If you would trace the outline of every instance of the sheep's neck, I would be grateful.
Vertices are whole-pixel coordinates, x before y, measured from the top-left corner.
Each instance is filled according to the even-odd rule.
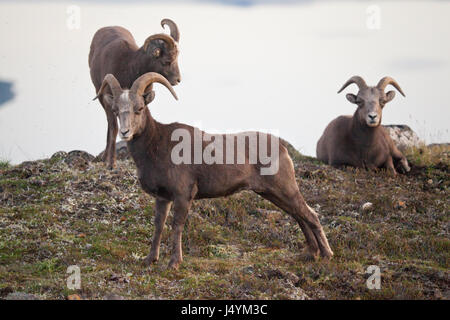
[[[147,54],[144,52],[142,48],[139,48],[139,49],[135,51],[131,54],[131,58],[127,61],[130,61],[128,67],[131,72],[132,77],[133,81],[140,76],[145,73],[149,72],[152,68],[150,63],[149,63]]]
[[[364,148],[370,148],[375,140],[376,134],[377,136],[378,127],[369,127],[366,125],[361,123],[355,113],[351,126],[352,137],[354,141],[359,147]]]
[[[142,133],[131,140],[128,144],[129,150],[135,162],[138,167],[143,163],[147,163],[153,159],[158,145],[155,137],[159,137],[159,126],[157,122],[153,119],[148,109],[146,109],[145,114],[146,120],[144,129]]]

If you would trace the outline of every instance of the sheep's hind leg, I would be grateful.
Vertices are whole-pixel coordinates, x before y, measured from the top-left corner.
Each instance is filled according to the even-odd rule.
[[[298,193],[291,198],[293,203],[293,210],[289,212],[297,221],[303,219],[309,227],[314,235],[319,247],[320,251],[320,255],[325,258],[330,258],[334,255],[329,245],[328,241],[321,225],[317,214],[314,210],[307,205],[299,191]]]
[[[154,262],[158,261],[159,257],[160,245],[161,241],[162,233],[171,205],[171,201],[166,200],[157,198],[155,208],[155,217],[154,221],[155,229],[151,246],[151,249],[149,254],[144,261],[147,266]]]
[[[320,250],[316,239],[311,229],[305,221],[300,217],[296,215],[290,213],[294,211],[291,204],[284,201],[274,192],[269,191],[267,192],[258,192],[259,195],[275,204],[277,206],[288,213],[295,218],[305,236],[306,242],[307,243],[306,258],[314,260],[320,253]]]
[[[169,264],[169,268],[174,269],[178,269],[179,265],[183,261],[182,252],[182,234],[184,227],[188,214],[190,208],[192,203],[192,199],[176,199],[174,202],[174,214],[172,226],[172,231],[173,235],[172,242],[172,255]]]
[[[306,203],[299,191],[298,188],[294,188],[297,189],[292,196],[286,195],[281,191],[273,189],[263,193],[261,195],[281,208],[291,215],[299,224],[306,238],[309,253],[311,258],[316,258],[320,252],[321,257],[331,258],[333,254],[317,215]]]

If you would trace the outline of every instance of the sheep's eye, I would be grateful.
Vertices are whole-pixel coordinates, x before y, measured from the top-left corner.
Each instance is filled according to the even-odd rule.
[[[140,114],[144,108],[142,107],[137,107],[139,108],[135,108],[135,114]]]

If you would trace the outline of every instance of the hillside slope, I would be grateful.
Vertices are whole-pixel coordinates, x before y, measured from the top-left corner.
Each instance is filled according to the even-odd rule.
[[[304,237],[294,220],[254,193],[244,192],[226,198],[196,201],[191,211],[183,236],[184,262],[178,271],[168,270],[170,217],[163,235],[160,262],[149,269],[143,266],[142,259],[147,255],[153,230],[154,199],[142,192],[136,179],[134,164],[130,160],[119,161],[117,170],[110,171],[83,152],[57,153],[50,159],[24,163],[18,166],[0,165],[0,299],[12,292],[25,292],[41,299],[64,299],[75,293],[84,299],[103,299],[115,296],[130,299],[324,299],[448,299],[450,295],[449,264],[449,146],[436,146],[419,150],[409,150],[408,157],[413,167],[410,173],[393,178],[385,172],[369,172],[350,168],[338,169],[332,168],[291,150],[301,191],[307,201],[318,213],[335,255],[331,261],[308,261],[303,258]],[[366,268],[375,264],[381,268],[381,290],[369,290],[366,286]],[[81,268],[81,290],[69,290],[66,285],[67,269],[72,264]],[[362,205],[367,202],[373,203],[363,210]]]

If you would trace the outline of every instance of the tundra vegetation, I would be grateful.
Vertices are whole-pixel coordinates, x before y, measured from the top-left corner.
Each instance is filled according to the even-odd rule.
[[[153,222],[155,199],[141,190],[136,174],[136,168],[132,160],[118,160],[118,170],[109,170],[90,156],[79,152],[59,152],[49,159],[0,167],[0,299],[12,292],[26,292],[42,299],[65,299],[73,293],[84,299],[102,299],[117,295],[130,299],[196,299],[200,298],[241,299],[448,299],[450,290],[449,251],[449,146],[434,146],[404,150],[412,171],[394,178],[383,171],[368,171],[350,167],[336,169],[288,148],[294,163],[297,182],[301,179],[302,192],[317,212],[335,255],[327,264],[304,260],[300,253],[306,241],[295,220],[270,203],[252,192],[245,191],[227,198],[209,199],[194,202],[185,229],[183,240],[185,258],[178,271],[166,268],[170,258],[170,227],[174,216],[168,215],[168,227],[162,233],[160,263],[147,268],[142,267],[155,227]],[[381,267],[381,290],[368,290],[365,283],[368,276],[365,272],[369,264]],[[66,287],[67,267],[77,264],[81,270],[81,290],[71,290]],[[360,209],[365,202],[373,203],[367,211]]]

